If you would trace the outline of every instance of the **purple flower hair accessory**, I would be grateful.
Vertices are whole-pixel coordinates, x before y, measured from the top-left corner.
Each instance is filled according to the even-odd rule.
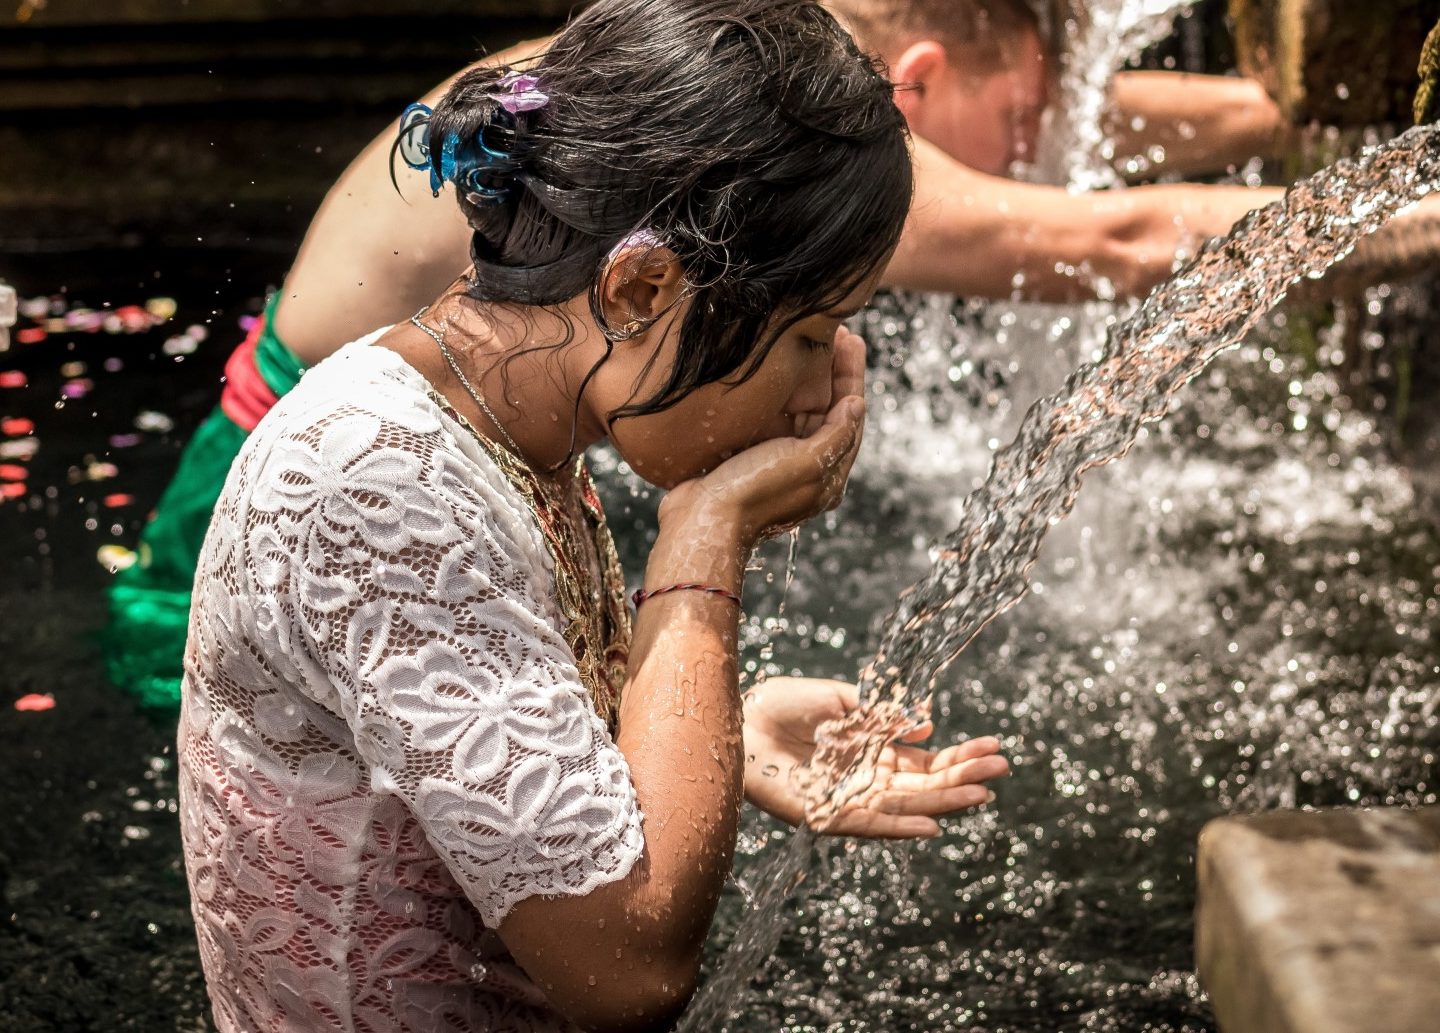
[[[504,75],[499,82],[500,92],[491,94],[492,98],[503,108],[512,115],[545,107],[549,101],[549,96],[538,88],[539,82],[538,77],[532,74],[512,71]]]

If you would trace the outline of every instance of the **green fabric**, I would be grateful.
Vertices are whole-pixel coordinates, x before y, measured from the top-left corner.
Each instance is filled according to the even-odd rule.
[[[110,590],[110,621],[105,633],[104,652],[111,681],[133,693],[145,706],[174,707],[178,705],[192,584],[200,548],[226,475],[248,434],[217,407],[197,430],[182,454],[178,469],[158,505],[153,519],[142,532],[135,564],[116,575]]]
[[[192,586],[201,546],[229,469],[249,434],[217,407],[197,430],[182,452],[178,469],[141,536],[134,565],[116,574],[110,590],[110,621],[102,636],[108,674],[113,683],[132,693],[144,706],[171,709],[178,707]],[[277,397],[286,394],[299,380],[305,368],[272,331],[278,293],[267,306],[265,326],[257,343],[255,359],[259,373]]]
[[[255,359],[257,368],[262,378],[278,398],[288,393],[300,380],[305,368],[296,355],[279,339],[273,328],[280,294],[277,292],[268,303],[265,314],[265,325],[257,344]]]

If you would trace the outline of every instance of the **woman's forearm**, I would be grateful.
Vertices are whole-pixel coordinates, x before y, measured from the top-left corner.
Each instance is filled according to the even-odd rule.
[[[705,935],[732,858],[742,798],[743,750],[736,652],[737,594],[753,543],[837,506],[863,436],[864,342],[841,326],[834,331],[829,407],[818,427],[793,416],[796,436],[769,437],[733,455],[705,474],[672,488],[660,507],[659,532],[647,566],[645,586],[652,593],[673,585],[698,584],[721,588],[719,595],[684,589],[654,595],[639,608],[615,742],[626,761],[642,819],[643,852],[625,877],[575,898],[522,900],[500,925],[500,938],[564,1013],[589,1028],[633,1030],[660,1026],[678,1014],[695,985]],[[586,959],[583,969],[569,964],[575,958]]]
[[[532,898],[518,904],[499,930],[506,945],[561,1011],[588,1029],[662,1029],[683,1007],[695,987],[705,937],[733,854],[742,799],[743,762],[736,648],[737,607],[724,596],[679,590],[650,598],[638,611],[616,743],[625,758],[643,820],[644,852],[626,877],[576,898]],[[732,530],[690,520],[661,528],[646,572],[647,588],[687,582],[712,583],[738,593],[747,551]]]
[[[622,704],[617,744],[628,761],[639,804],[646,816],[646,882],[635,903],[656,921],[655,930],[672,956],[698,960],[723,880],[729,871],[742,799],[743,755],[737,657],[738,606],[727,598],[690,589],[653,596],[637,612],[630,675]],[[645,587],[651,590],[681,583],[711,584],[739,594],[747,552],[730,529],[717,529],[711,539],[693,522],[672,533],[663,523],[646,570]]]

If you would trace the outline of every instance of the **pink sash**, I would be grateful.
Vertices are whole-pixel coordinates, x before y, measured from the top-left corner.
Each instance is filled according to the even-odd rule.
[[[227,361],[225,368],[225,381],[220,400],[220,407],[230,419],[245,431],[252,431],[262,418],[278,402],[278,397],[264,381],[256,364],[255,357],[257,345],[266,325],[263,317],[258,319],[245,339],[235,350]]]

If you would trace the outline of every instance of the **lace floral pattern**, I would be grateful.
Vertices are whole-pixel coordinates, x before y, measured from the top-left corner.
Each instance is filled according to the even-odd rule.
[[[581,542],[573,523],[563,514],[563,491],[545,485],[535,473],[502,445],[484,437],[441,396],[432,390],[431,397],[444,414],[464,426],[479,442],[535,515],[552,559],[555,594],[566,623],[564,637],[599,715],[613,734],[617,727],[620,696],[627,668],[632,628],[618,556],[598,496],[582,457],[576,459],[569,486],[594,551],[595,576],[586,575]]]
[[[555,599],[552,565],[534,518],[485,450],[433,402],[423,378],[392,353],[361,341],[309,373],[252,435],[226,482],[197,572],[179,738],[182,831],[203,962],[221,1030],[552,1030],[569,1028],[508,956],[492,930],[515,903],[532,895],[577,895],[625,876],[644,845],[627,767],[591,702],[565,638],[566,620]]]

